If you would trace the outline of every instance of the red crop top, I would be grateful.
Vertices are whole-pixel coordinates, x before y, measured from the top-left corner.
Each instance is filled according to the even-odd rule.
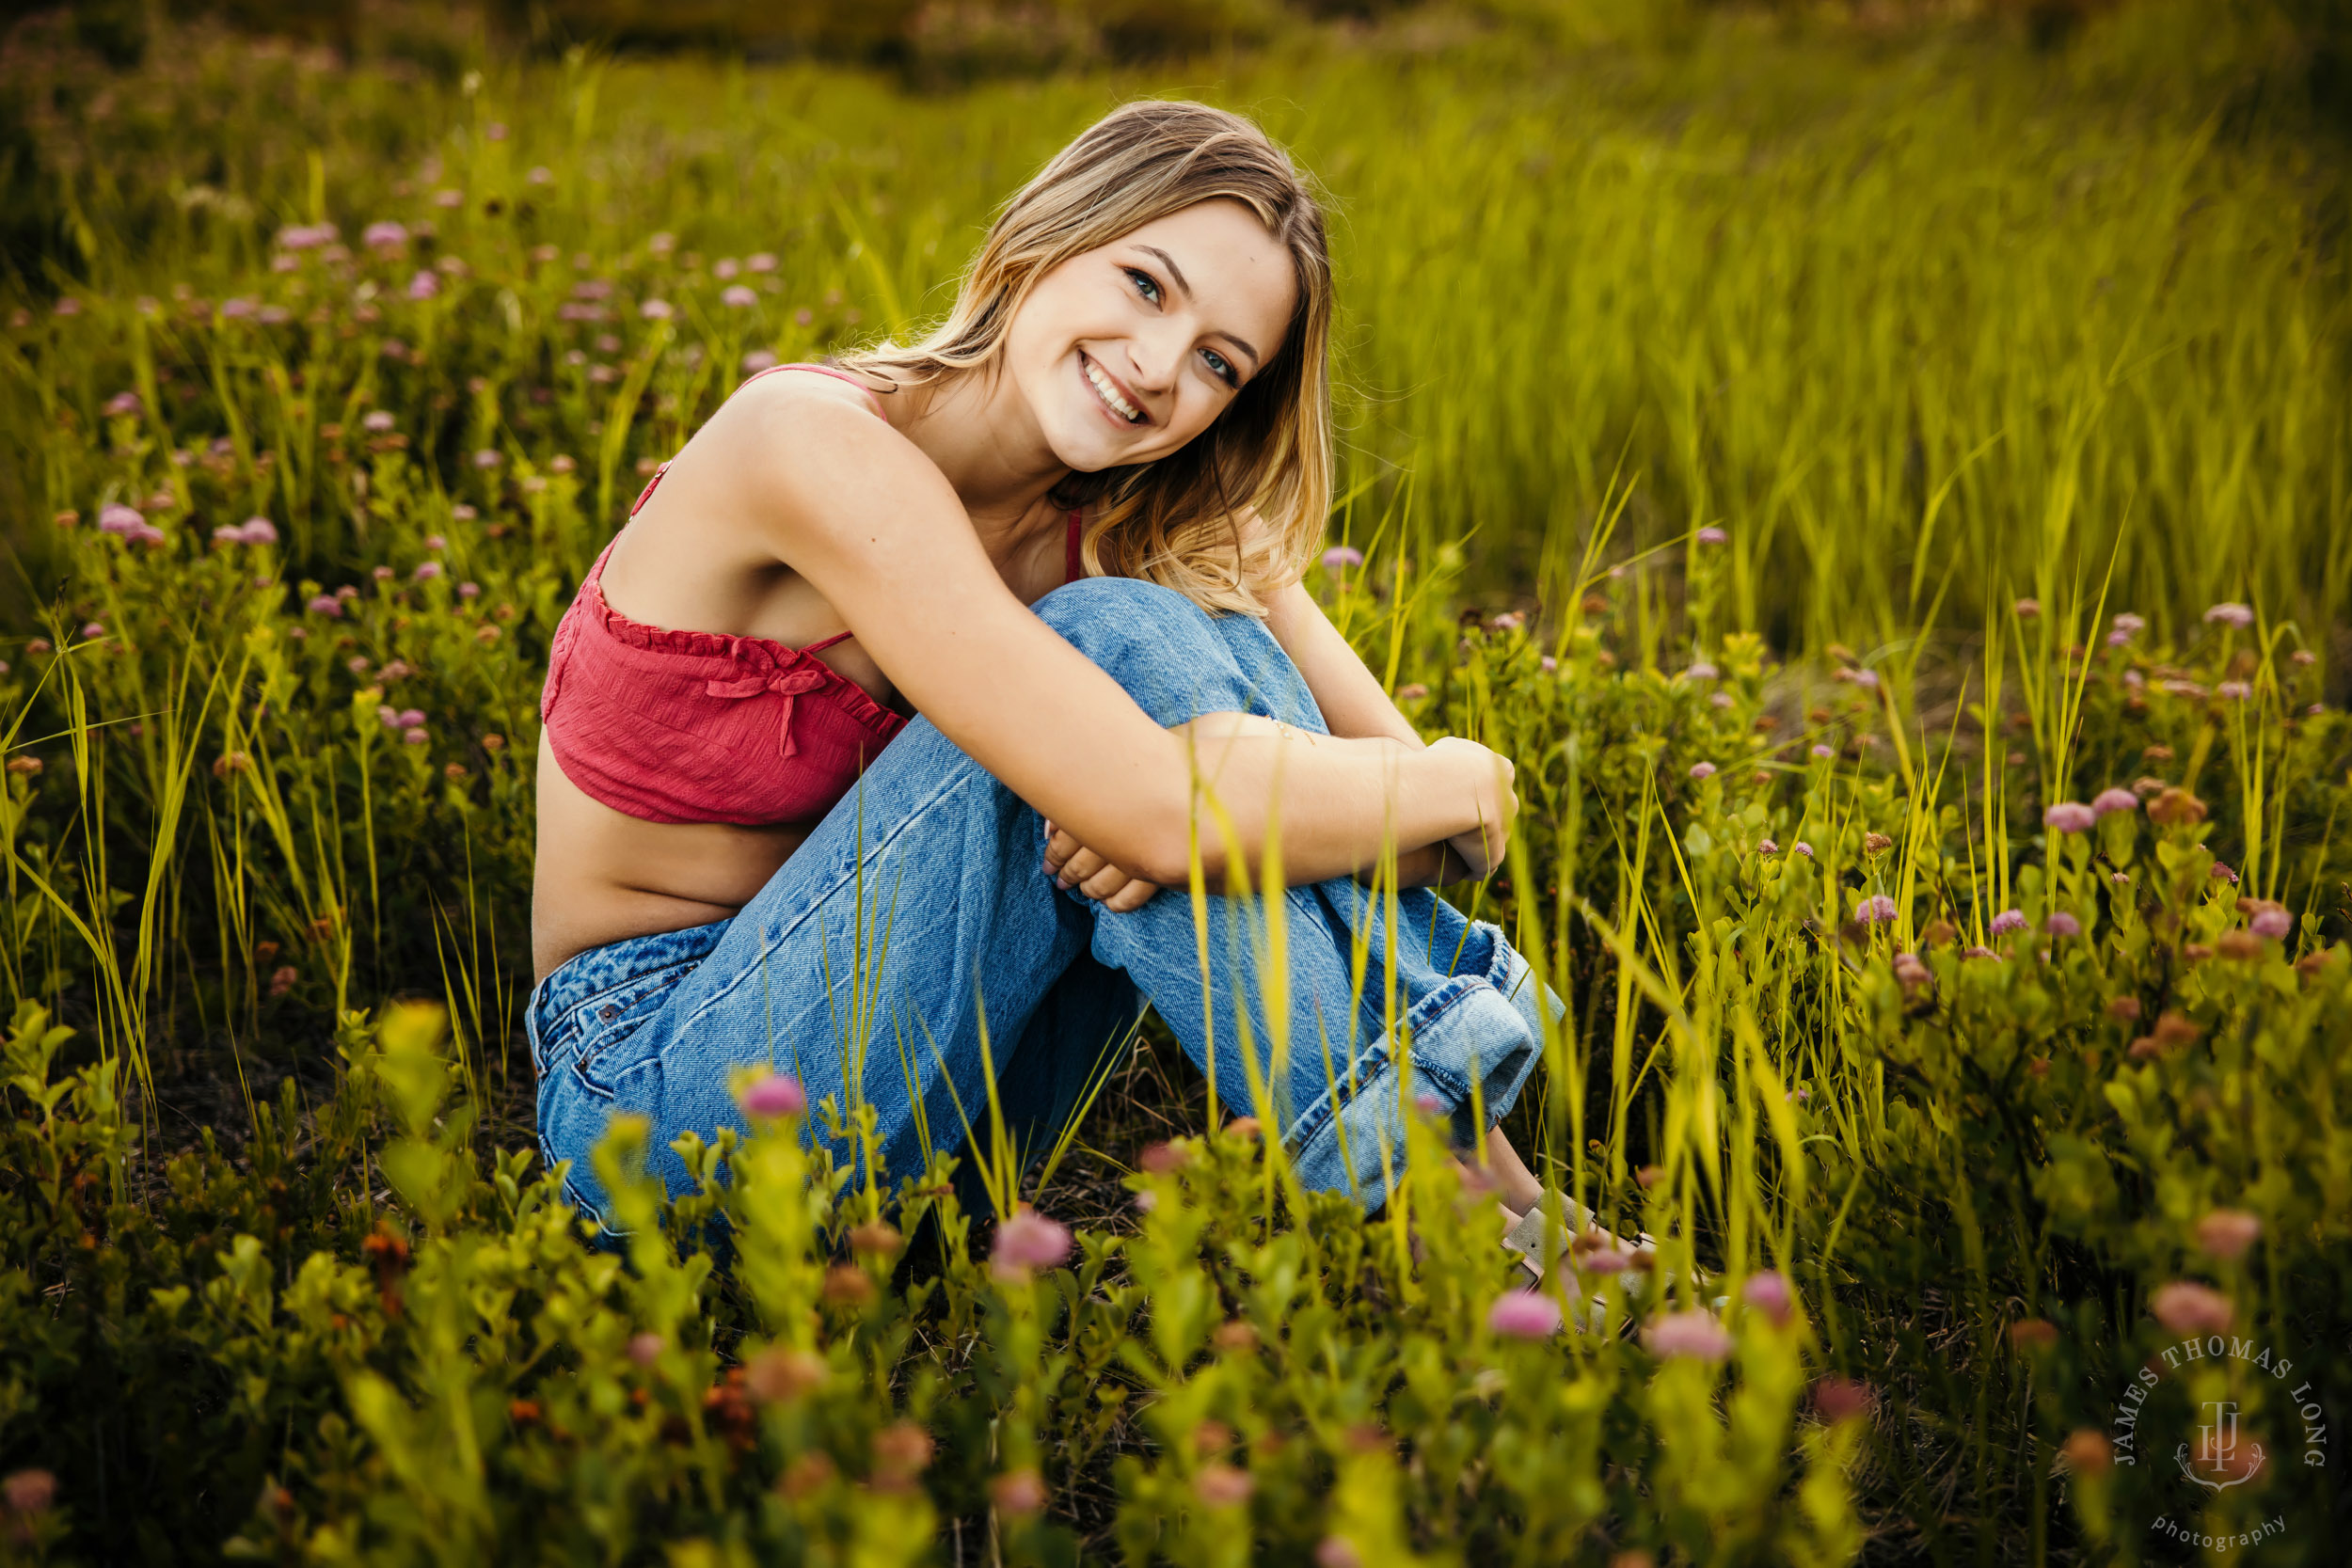
[[[851,635],[849,631],[797,649],[761,638],[650,626],[629,620],[606,603],[599,581],[611,544],[607,544],[555,631],[541,705],[542,720],[564,775],[592,798],[630,816],[660,823],[711,822],[767,825],[817,820],[847,793],[863,768],[907,722],[815,655]],[[1066,546],[1066,581],[1080,577],[1079,513],[1071,513]],[[817,365],[783,365],[761,372],[806,369],[858,384],[846,373]],[[632,518],[654,491],[668,465],[661,465],[630,509]]]

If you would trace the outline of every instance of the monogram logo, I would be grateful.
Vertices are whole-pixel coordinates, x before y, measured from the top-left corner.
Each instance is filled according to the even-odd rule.
[[[2183,1475],[2196,1484],[2218,1492],[2246,1482],[2260,1471],[2267,1456],[2259,1442],[2241,1442],[2238,1425],[2238,1404],[2233,1401],[2216,1401],[2204,1404],[2205,1421],[2201,1425],[2194,1458],[2185,1441],[2177,1448],[2175,1458]]]

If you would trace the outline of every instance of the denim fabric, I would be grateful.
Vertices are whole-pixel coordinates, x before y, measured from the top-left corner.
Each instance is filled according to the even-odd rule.
[[[1209,897],[1205,987],[1191,902],[1184,888],[1163,891],[1138,911],[1114,914],[1044,873],[1042,818],[920,718],[896,737],[754,900],[730,921],[612,943],[576,957],[542,980],[529,1006],[542,1145],[550,1163],[568,1160],[573,1198],[593,1213],[602,1200],[586,1156],[613,1111],[650,1118],[655,1170],[675,1193],[687,1180],[669,1140],[742,1123],[727,1084],[734,1067],[768,1063],[803,1080],[811,1103],[874,1104],[889,1180],[919,1172],[927,1146],[952,1150],[987,1117],[988,1063],[1014,1126],[1048,1132],[1070,1115],[1093,1071],[1150,1002],[1233,1112],[1269,1111],[1309,1187],[1350,1191],[1369,1209],[1382,1204],[1411,1104],[1435,1102],[1464,1146],[1510,1108],[1540,1053],[1539,1005],[1563,1011],[1494,925],[1470,921],[1425,889],[1397,895],[1394,975],[1388,974],[1386,916],[1359,883],[1343,878],[1286,891],[1283,984],[1272,987],[1261,901]],[[1036,613],[1112,676],[1163,726],[1215,711],[1247,711],[1324,732],[1311,694],[1279,645],[1254,618],[1206,613],[1172,591],[1131,578],[1085,578],[1040,599]],[[1287,1049],[1277,1051],[1267,994],[1282,1000]],[[1384,1026],[1392,988],[1401,1038]],[[1252,1061],[1270,1105],[1252,1096]]]

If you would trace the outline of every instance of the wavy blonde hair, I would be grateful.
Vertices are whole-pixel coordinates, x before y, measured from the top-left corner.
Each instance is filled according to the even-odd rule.
[[[1058,505],[1089,508],[1081,546],[1088,571],[1156,581],[1212,610],[1265,614],[1259,593],[1297,579],[1321,539],[1330,503],[1333,438],[1327,366],[1333,291],[1322,204],[1294,163],[1251,120],[1197,102],[1147,100],[1129,103],[1103,118],[1049,162],[999,211],[944,321],[920,341],[844,353],[835,363],[904,388],[997,363],[1013,316],[1040,278],[1070,257],[1104,246],[1153,220],[1218,197],[1244,202],[1290,253],[1297,277],[1296,300],[1280,347],[1205,431],[1176,451],[1152,462],[1070,475],[1053,494]],[[1244,513],[1254,513],[1260,526],[1244,530]]]

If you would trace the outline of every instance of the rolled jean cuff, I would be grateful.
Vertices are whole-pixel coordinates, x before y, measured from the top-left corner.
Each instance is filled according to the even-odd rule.
[[[1425,1100],[1449,1119],[1454,1146],[1470,1149],[1511,1109],[1543,1053],[1542,1006],[1559,1020],[1566,1010],[1491,923],[1474,922],[1470,927],[1460,969],[1419,1000],[1405,1018],[1406,1069],[1402,1085],[1391,1037],[1376,1042],[1358,1059],[1353,1090],[1343,1082],[1309,1107],[1287,1134],[1295,1170],[1310,1190],[1350,1190],[1368,1213],[1386,1204],[1391,1180],[1404,1176],[1405,1121]]]

